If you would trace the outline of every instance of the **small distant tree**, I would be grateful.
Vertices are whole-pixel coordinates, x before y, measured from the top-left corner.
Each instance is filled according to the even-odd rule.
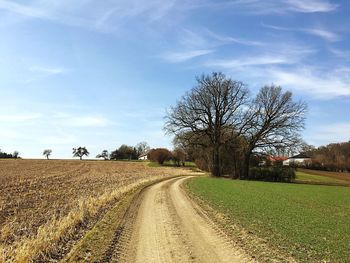
[[[14,151],[12,155],[14,159],[15,158],[19,158],[19,152],[18,151]]]
[[[82,158],[84,155],[87,156],[89,155],[89,153],[87,149],[85,148],[87,147],[79,147],[77,148],[73,148],[73,157],[79,157],[81,161],[82,159]]]
[[[103,150],[102,153],[99,154],[95,157],[98,158],[104,158],[104,160],[108,160],[109,156],[109,154],[107,150]]]
[[[43,151],[43,155],[48,159],[46,160],[49,160],[49,156],[52,154],[52,150],[50,149],[46,149]]]
[[[148,143],[146,142],[141,142],[139,143],[135,146],[137,153],[138,158],[141,154],[143,154],[147,153],[150,149],[150,147]]]
[[[153,161],[155,161],[162,165],[165,161],[170,160],[172,158],[172,154],[168,149],[162,148],[158,148],[150,151],[149,155],[149,159]]]

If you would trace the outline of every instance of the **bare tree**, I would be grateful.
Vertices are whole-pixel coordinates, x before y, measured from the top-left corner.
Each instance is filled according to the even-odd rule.
[[[141,142],[139,143],[138,143],[135,147],[137,151],[137,155],[140,156],[142,154],[143,154],[147,153],[150,149],[150,147],[148,143],[146,142]]]
[[[166,117],[165,130],[169,133],[175,134],[176,136],[183,135],[190,136],[191,142],[201,146],[211,153],[211,171],[214,176],[221,176],[220,155],[220,149],[226,143],[227,134],[233,134],[233,129],[237,137],[242,127],[242,122],[243,106],[247,103],[248,97],[248,90],[242,82],[235,81],[227,77],[221,73],[213,73],[210,75],[203,75],[197,78],[197,84],[190,92],[186,93],[176,105],[170,109]]]
[[[107,150],[103,150],[101,153],[96,156],[96,158],[104,158],[104,160],[108,160],[109,156],[109,154]]]
[[[43,151],[43,155],[48,159],[46,160],[49,160],[49,156],[52,154],[52,150],[50,149],[46,149]]]
[[[85,148],[87,147],[79,147],[77,148],[73,148],[73,157],[79,157],[81,161],[82,159],[82,158],[84,155],[87,156],[89,155],[89,153],[87,149]]]
[[[300,142],[300,136],[299,132],[304,128],[305,115],[307,109],[306,104],[300,101],[296,102],[293,101],[291,92],[282,92],[282,87],[272,85],[261,88],[259,92],[249,108],[244,127],[244,137],[246,141],[246,146],[244,150],[244,162],[242,174],[241,176],[244,177],[248,176],[249,170],[249,161],[254,150],[259,149],[280,148],[287,147]]]
[[[19,154],[21,154],[17,151],[14,151],[12,155],[13,155],[13,158],[19,158]]]
[[[186,157],[186,153],[185,150],[179,147],[176,147],[173,151],[172,153],[173,157],[174,160],[177,166],[180,166],[181,163],[183,167],[184,166],[185,166]]]
[[[332,143],[325,146],[321,146],[317,148],[309,149],[310,150],[305,152],[312,157],[312,167],[318,169],[340,172],[350,172],[350,140],[349,142],[337,143]]]

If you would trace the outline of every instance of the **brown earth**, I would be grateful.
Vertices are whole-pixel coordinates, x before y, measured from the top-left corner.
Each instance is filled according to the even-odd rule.
[[[84,229],[89,228],[111,207],[128,192],[147,183],[172,176],[189,172],[181,169],[158,167],[148,167],[147,163],[137,162],[99,161],[60,160],[0,160],[0,262],[56,261],[69,249],[70,241],[79,238],[83,233]]]
[[[247,262],[251,260],[239,249],[232,242],[213,222],[199,206],[192,202],[180,186],[184,181],[191,177],[182,177],[168,180],[158,183],[146,189],[129,210],[127,216],[124,221],[123,230],[114,251],[108,261],[115,262],[224,262]]]

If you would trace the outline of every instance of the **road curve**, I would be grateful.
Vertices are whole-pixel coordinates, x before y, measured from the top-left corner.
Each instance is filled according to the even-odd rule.
[[[140,263],[149,262],[162,262],[166,263],[171,262],[228,262],[232,263],[237,262],[247,262],[246,258],[233,245],[215,225],[203,212],[200,208],[191,201],[180,186],[188,177],[181,177],[164,181],[156,184],[146,189],[139,198],[139,203],[130,214],[126,224],[119,244],[114,255],[111,259],[112,262],[135,262]]]

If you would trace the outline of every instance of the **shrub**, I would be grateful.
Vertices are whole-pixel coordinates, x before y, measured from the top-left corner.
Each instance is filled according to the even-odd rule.
[[[162,165],[164,162],[170,160],[172,157],[172,153],[168,150],[164,148],[158,148],[150,151],[148,155],[149,155],[148,158],[153,161],[155,161]]]
[[[264,181],[279,182],[292,182],[295,178],[295,169],[290,167],[251,167],[250,170],[249,175],[247,179],[250,180]]]

